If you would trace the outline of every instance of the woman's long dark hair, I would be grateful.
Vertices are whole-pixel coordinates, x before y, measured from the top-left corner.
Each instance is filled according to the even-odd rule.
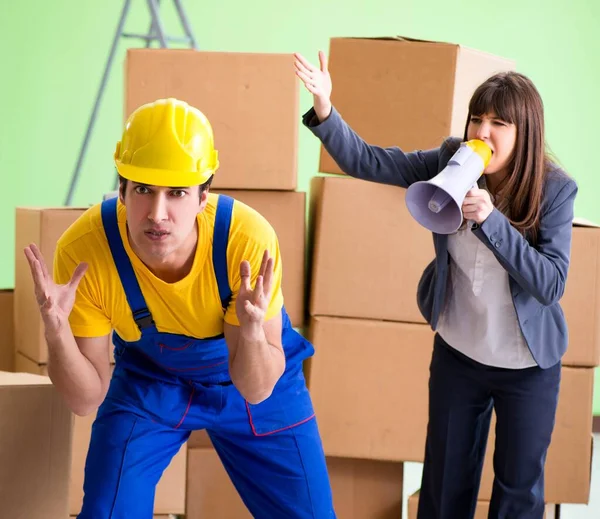
[[[540,226],[541,204],[545,177],[551,163],[549,155],[546,150],[545,135],[544,112],[542,99],[532,81],[522,74],[515,72],[503,72],[490,77],[476,89],[470,101],[465,134],[466,141],[470,117],[493,113],[501,119],[516,126],[516,142],[512,157],[507,167],[509,172],[496,194],[496,207],[508,217],[512,225],[535,243]]]

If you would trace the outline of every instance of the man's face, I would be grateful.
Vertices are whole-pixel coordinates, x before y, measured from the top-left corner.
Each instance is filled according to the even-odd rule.
[[[208,189],[199,196],[199,186],[185,187],[173,187],[151,186],[130,181],[126,184],[125,193],[121,192],[121,200],[126,207],[129,238],[134,249],[145,263],[178,263],[186,260],[191,250],[195,249],[197,236],[196,231],[197,215],[205,208],[208,197]]]

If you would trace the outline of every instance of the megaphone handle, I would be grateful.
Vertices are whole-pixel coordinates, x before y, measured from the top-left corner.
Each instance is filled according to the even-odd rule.
[[[467,223],[469,229],[473,230],[473,229],[478,227],[478,225],[475,221],[471,220],[468,220]],[[473,189],[478,187],[478,184],[475,182],[471,187],[470,189]]]

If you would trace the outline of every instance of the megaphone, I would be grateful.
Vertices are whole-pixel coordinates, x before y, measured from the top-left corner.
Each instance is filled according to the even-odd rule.
[[[462,204],[467,192],[477,185],[477,181],[490,161],[493,152],[486,143],[477,139],[463,142],[449,161],[446,167],[431,180],[413,183],[408,189],[405,197],[407,208],[414,219],[424,227],[435,233],[442,234],[451,234],[459,229],[463,221]]]

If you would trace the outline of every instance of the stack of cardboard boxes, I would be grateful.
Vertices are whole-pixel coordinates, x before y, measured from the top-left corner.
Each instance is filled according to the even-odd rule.
[[[411,218],[406,208],[403,189],[336,176],[313,178],[311,197],[314,201],[314,245],[310,302],[310,334],[317,351],[309,366],[310,385],[327,456],[385,462],[423,461],[428,409],[428,378],[434,335],[417,308],[416,295],[418,282],[426,265],[435,257],[431,235]],[[329,64],[334,86],[332,102],[351,127],[369,143],[384,146],[397,145],[407,151],[437,147],[447,135],[463,136],[469,98],[478,84],[497,71],[514,69],[514,62],[454,45],[397,38],[381,39],[338,38],[331,41]],[[546,498],[549,503],[586,503],[589,496],[591,452],[593,367],[598,365],[600,348],[600,229],[578,226],[574,230],[572,266],[563,303],[570,330],[570,346],[563,363],[563,377],[555,429],[546,467]],[[478,505],[484,511],[491,496],[493,436],[493,423]],[[340,174],[340,170],[322,146],[319,171]],[[397,498],[400,503],[402,486],[399,481]]]

